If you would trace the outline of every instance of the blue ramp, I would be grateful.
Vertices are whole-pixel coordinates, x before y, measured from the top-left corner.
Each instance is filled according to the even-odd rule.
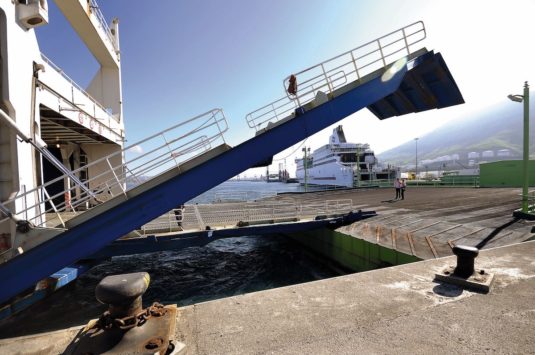
[[[0,290],[0,302],[5,302],[23,290],[66,266],[95,253],[113,241],[166,212],[255,165],[268,160],[274,155],[361,109],[377,103],[398,90],[406,77],[414,70],[427,71],[426,67],[440,65],[449,73],[445,64],[437,54],[427,53],[415,55],[407,64],[393,70],[388,67],[373,73],[356,83],[351,82],[325,97],[321,96],[317,99],[297,108],[294,113],[284,119],[257,132],[256,136],[233,148],[226,147],[210,157],[190,166],[182,171],[171,174],[165,173],[125,193],[126,197],[119,196],[95,208],[90,218],[82,218],[60,234],[1,265],[0,276],[2,283]],[[443,92],[448,92],[446,96],[451,98],[455,96],[455,100],[450,100],[448,104],[463,103],[462,96],[456,87],[430,84],[437,91],[433,94],[441,98]],[[419,106],[418,96],[414,95],[415,104]],[[390,73],[385,81],[384,72]],[[421,56],[432,59],[419,60]],[[439,108],[440,103],[436,102],[435,108]],[[422,80],[426,80],[426,76],[422,76]]]
[[[408,72],[398,89],[393,93],[366,107],[380,119],[384,119],[405,114],[420,112],[432,109],[438,109],[459,104],[464,102],[453,77],[449,71],[440,53],[434,54],[432,51],[418,58],[415,62],[425,63],[425,65],[418,65]]]

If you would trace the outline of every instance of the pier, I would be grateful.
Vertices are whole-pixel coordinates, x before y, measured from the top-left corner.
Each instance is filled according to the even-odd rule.
[[[476,266],[494,274],[494,282],[488,294],[475,293],[458,287],[434,281],[435,273],[456,262],[454,257],[432,260],[243,295],[183,307],[178,310],[175,339],[185,345],[182,354],[208,354],[278,353],[287,354],[310,353],[433,353],[438,349],[446,353],[500,352],[531,353],[533,349],[535,319],[532,311],[535,307],[532,291],[535,287],[535,267],[531,257],[535,252],[535,241],[482,251],[476,262]],[[22,345],[26,353],[55,353],[63,351],[81,328],[77,327],[60,331],[0,340],[0,351],[4,353],[19,352]]]
[[[532,239],[534,222],[514,218],[512,214],[514,210],[520,207],[520,188],[497,188],[409,187],[405,195],[405,200],[394,200],[394,189],[356,189],[293,195],[295,199],[302,202],[307,199],[336,198],[352,199],[355,209],[372,210],[377,211],[377,216],[329,231],[321,233],[304,233],[292,236],[304,245],[339,262],[344,266],[355,271],[361,271],[388,265],[393,265],[420,260],[434,259],[452,255],[451,248],[455,245],[467,245],[485,249],[517,243]],[[361,254],[369,254],[369,246],[378,247],[373,252],[376,260],[367,266],[355,263],[355,259],[366,257]],[[355,239],[364,243],[355,244]]]

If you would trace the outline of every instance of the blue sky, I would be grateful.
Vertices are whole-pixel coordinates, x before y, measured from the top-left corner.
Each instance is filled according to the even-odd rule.
[[[99,4],[106,20],[119,17],[124,111],[128,144],[214,107],[223,108],[229,121],[228,143],[235,145],[253,136],[255,132],[248,128],[244,117],[248,113],[284,95],[282,79],[288,75],[416,21],[424,20],[427,32],[426,47],[442,52],[467,102],[463,106],[380,121],[364,109],[341,122],[350,141],[368,143],[379,153],[428,132],[450,120],[459,119],[502,100],[509,93],[520,93],[525,79],[535,81],[532,17],[535,12],[535,2],[527,0],[496,1],[386,0],[369,1],[347,0],[326,1],[312,0],[283,0],[257,1],[245,0],[153,1],[99,0]],[[52,2],[50,2],[50,24],[37,30],[41,50],[82,86],[87,85],[99,66]],[[305,142],[314,149],[325,143],[331,130],[327,129]],[[293,160],[291,149],[278,155]]]

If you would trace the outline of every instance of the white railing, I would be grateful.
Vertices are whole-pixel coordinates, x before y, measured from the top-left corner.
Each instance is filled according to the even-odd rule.
[[[280,221],[299,220],[307,218],[311,219],[320,215],[333,215],[352,212],[353,208],[352,199],[312,201],[303,204],[287,201],[252,201],[240,203],[227,203],[188,205],[182,210],[173,210],[142,226],[141,230],[142,234],[173,232],[183,230],[204,230],[207,225],[211,228],[224,227],[235,227],[239,222],[258,223],[267,223]]]
[[[59,193],[56,184],[65,184],[69,181],[68,176],[64,175],[50,181],[43,185],[19,195],[11,200],[5,201],[4,206],[14,202],[17,206],[23,206],[23,201],[33,201],[17,211],[16,217],[20,219],[26,219],[34,225],[44,227],[65,226],[65,222],[62,217],[62,212],[74,212],[75,214],[92,207],[119,194],[125,194],[130,189],[168,170],[179,167],[184,163],[225,142],[223,134],[228,128],[227,122],[222,110],[215,109],[185,121],[107,156],[99,159],[72,172],[79,177],[82,171],[87,171],[91,175],[88,180],[84,182],[85,190],[75,186],[66,189],[61,188]],[[91,191],[93,196],[85,191]],[[29,218],[25,216],[34,216]]]
[[[95,0],[90,0],[90,4],[91,12],[94,14],[98,21],[101,28],[105,34],[106,34],[114,49],[117,52],[118,48],[115,37],[109,27],[98,5]]]
[[[254,191],[235,191],[231,192],[217,192],[214,194],[213,203],[239,202],[243,202],[255,200],[263,199],[276,196],[276,192]]]
[[[112,115],[108,111],[104,106],[95,99],[72,79],[60,68],[55,64],[47,57],[41,52],[41,57],[46,63],[63,77],[66,81],[70,83],[71,87],[71,97],[65,97],[81,111],[83,111],[87,114],[100,121],[103,120],[98,118],[97,111],[97,107],[100,108],[100,114],[105,114],[108,121],[108,126],[110,126],[109,121],[112,119],[119,123],[119,118]],[[83,105],[77,105],[75,101],[75,89],[89,100],[93,104],[92,111]]]
[[[297,91],[295,95],[291,95],[287,91],[290,75],[282,81],[287,96],[273,102],[250,113],[246,117],[249,127],[258,131],[266,126],[269,122],[274,123],[281,119],[294,116],[296,109],[314,100],[320,91],[330,98],[336,90],[350,83],[359,82],[367,75],[384,68],[398,60],[414,52],[412,47],[426,38],[425,28],[423,22],[418,21],[344,53],[294,74],[297,79]]]

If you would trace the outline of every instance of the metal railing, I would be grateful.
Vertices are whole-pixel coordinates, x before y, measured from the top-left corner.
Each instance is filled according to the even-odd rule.
[[[261,129],[270,122],[274,123],[283,118],[292,117],[296,109],[314,100],[320,91],[331,98],[334,91],[350,83],[361,81],[363,77],[389,65],[413,52],[411,47],[427,38],[423,21],[418,21],[351,50],[334,57],[321,63],[293,74],[297,79],[297,91],[294,96],[285,91],[288,86],[289,76],[283,80],[283,84],[286,96],[256,110],[246,115],[246,119],[250,128]]]
[[[132,188],[170,169],[178,168],[184,163],[212,149],[215,143],[220,144],[226,143],[222,134],[227,131],[228,127],[223,111],[219,109],[214,109],[180,123],[114,153],[94,161],[72,172],[79,177],[81,170],[89,172],[90,178],[83,182],[85,189],[75,186],[63,187],[59,193],[55,184],[69,184],[68,175],[63,175],[50,181],[43,185],[19,195],[11,200],[5,201],[4,206],[12,203],[18,207],[15,217],[26,219],[34,225],[45,227],[65,226],[65,222],[62,217],[62,212],[71,212],[78,213],[95,206],[119,194],[124,194]],[[94,196],[84,191],[90,191]]]
[[[179,209],[173,210],[142,226],[140,233],[144,235],[156,233],[164,233],[185,230],[204,230],[207,226],[214,228],[235,227],[239,222],[258,223],[268,223],[280,221],[298,220],[308,218],[310,219],[320,215],[333,215],[352,212],[353,204],[351,199],[311,201],[301,204],[286,200],[282,201],[251,201],[240,203],[227,203],[207,204],[185,205],[184,210]]]
[[[100,12],[100,8],[96,2],[96,0],[90,0],[90,5],[91,11],[95,16],[97,19],[100,26],[103,31],[107,36],[116,52],[118,49],[116,39],[108,25],[101,11]]]
[[[278,194],[275,192],[251,191],[234,191],[230,192],[216,192],[214,195],[213,202],[215,203],[238,202],[242,202],[263,199],[276,196]]]
[[[108,109],[107,109],[72,79],[59,67],[55,64],[45,55],[41,52],[41,56],[44,61],[57,72],[66,80],[71,84],[71,96],[70,100],[72,104],[76,106],[80,111],[83,111],[87,114],[98,120],[101,119],[97,118],[96,107],[98,107],[107,115],[108,121],[112,119],[119,123],[120,118],[114,116],[108,113]],[[74,89],[78,90],[80,93],[93,103],[93,112],[89,112],[89,110],[76,104],[74,96]]]

